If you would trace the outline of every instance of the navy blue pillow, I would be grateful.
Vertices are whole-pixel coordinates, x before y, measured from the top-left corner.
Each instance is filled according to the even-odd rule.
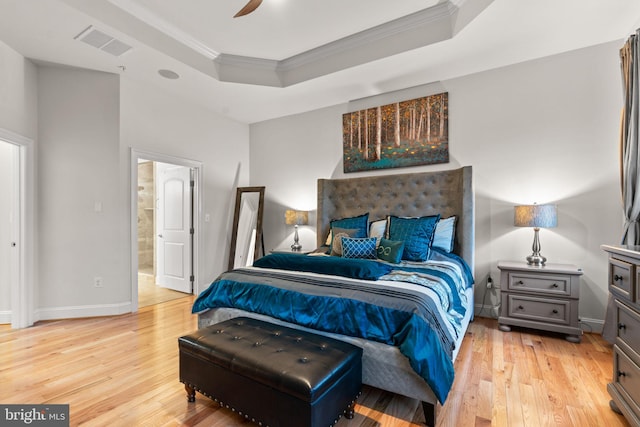
[[[369,214],[368,212],[363,215],[335,220],[330,221],[330,229],[332,230],[336,228],[353,230],[357,231],[350,237],[361,238],[367,237],[368,233],[368,220]]]
[[[389,240],[400,241],[404,241],[405,245],[402,257],[402,259],[410,261],[425,261],[429,258],[429,254],[431,247],[436,226],[440,218],[440,215],[412,218],[405,218],[393,216],[389,216]]]

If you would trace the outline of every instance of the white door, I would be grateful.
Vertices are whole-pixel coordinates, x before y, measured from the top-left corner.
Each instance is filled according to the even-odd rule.
[[[191,170],[187,167],[160,163],[156,163],[156,234],[157,262],[156,285],[187,293],[192,293],[192,210]]]
[[[19,158],[19,148],[14,145],[0,140],[0,201],[0,249],[0,324],[12,323],[12,311],[19,308],[13,304],[13,298],[18,280],[19,265],[18,250],[19,212],[17,208],[19,204],[18,194]]]

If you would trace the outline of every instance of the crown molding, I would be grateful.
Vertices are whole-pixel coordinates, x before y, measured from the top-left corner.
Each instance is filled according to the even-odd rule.
[[[450,11],[449,3],[441,3],[437,5],[394,20],[329,43],[280,61],[279,68],[286,71],[340,54],[348,50],[371,47],[375,43],[404,34],[417,31],[427,33],[433,28],[434,23],[444,20],[448,23],[453,15]],[[436,37],[450,37],[450,32]]]
[[[470,0],[449,0],[431,7],[309,50],[285,59],[277,61],[222,54],[214,60],[220,81],[254,84],[265,84],[269,86],[285,87],[390,56],[452,38],[455,34],[456,20],[460,9]],[[485,1],[484,7],[475,9],[476,16],[493,0]]]
[[[132,0],[107,0],[107,1],[152,27],[178,41],[186,46],[210,59],[214,59],[221,53],[212,49],[205,44],[184,32],[139,3]]]
[[[277,87],[286,87],[346,69],[450,39],[483,11],[494,0],[446,0],[433,6],[281,60],[275,60],[220,53],[175,27],[133,0],[96,0],[89,2],[82,0],[61,0],[66,3],[87,13],[99,14],[99,19],[154,49],[178,60],[195,69],[220,81]]]

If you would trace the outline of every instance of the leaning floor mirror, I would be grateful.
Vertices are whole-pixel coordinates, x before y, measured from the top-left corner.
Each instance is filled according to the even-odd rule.
[[[260,248],[264,254],[262,234],[262,224],[265,187],[237,187],[235,206],[230,247],[229,263],[228,268],[229,270],[246,266],[253,264],[254,259],[260,255]]]

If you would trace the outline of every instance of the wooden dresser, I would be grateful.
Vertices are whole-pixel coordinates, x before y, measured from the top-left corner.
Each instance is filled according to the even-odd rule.
[[[612,399],[610,403],[612,409],[617,412],[622,413],[632,426],[640,426],[640,246],[616,246],[602,245],[601,248],[609,255],[608,278],[608,288],[614,303],[613,307],[614,315],[608,316],[609,320],[613,320],[617,332],[613,349],[613,377],[607,388]]]
[[[497,266],[501,271],[501,303],[499,320],[499,329],[506,332],[511,330],[510,325],[544,330],[568,334],[566,339],[571,342],[580,342],[582,333],[579,323],[578,313],[581,269],[573,265],[565,264],[547,264],[543,266],[535,266],[529,265],[525,262],[509,261],[500,261]]]

